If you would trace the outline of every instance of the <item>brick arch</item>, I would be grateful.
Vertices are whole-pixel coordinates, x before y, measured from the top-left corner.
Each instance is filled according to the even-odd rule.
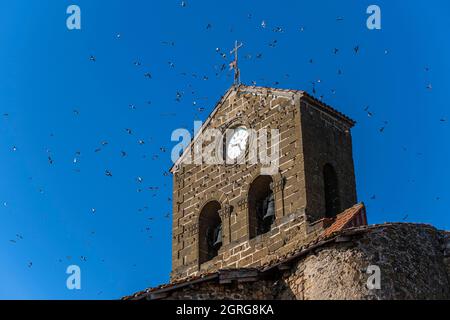
[[[325,159],[325,160],[321,162],[321,165],[320,163],[322,170],[323,168],[326,164],[330,164],[331,165],[335,168],[336,172],[338,172],[339,165],[338,164],[335,160],[334,158],[332,159]]]
[[[217,190],[212,193],[207,193],[203,199],[200,206],[199,205],[199,210],[196,219],[198,223],[200,216],[201,212],[208,203],[213,201],[217,201],[223,207],[224,205],[228,205],[228,198],[224,192]]]
[[[261,170],[260,166],[257,166],[256,168],[252,170],[249,176],[246,180],[246,184],[245,195],[247,197],[250,190],[250,188],[254,181],[261,176]],[[283,180],[283,176],[279,171],[278,173],[274,175],[270,175],[274,184]],[[273,193],[277,199],[277,192]]]
[[[262,167],[258,166],[250,173],[249,179],[248,177],[247,182],[246,194],[248,194],[249,191],[252,183],[258,178],[261,176],[261,168]],[[270,178],[271,176],[273,182],[281,181],[282,177],[281,173],[278,173],[274,175],[270,175]]]

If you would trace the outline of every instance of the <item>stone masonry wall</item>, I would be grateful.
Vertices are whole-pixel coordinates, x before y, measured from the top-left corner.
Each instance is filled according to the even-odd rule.
[[[249,265],[272,250],[270,241],[263,245],[259,240],[249,241],[249,224],[247,196],[251,182],[261,174],[261,165],[187,165],[183,164],[174,172],[173,221],[172,280],[198,273],[200,269],[198,258],[198,221],[201,210],[210,201],[218,201],[221,205],[221,216],[223,231],[223,244],[218,257],[201,268],[208,269],[212,265],[219,267]],[[263,129],[279,129],[281,137],[280,142],[280,167],[278,174],[273,175],[275,203],[277,223],[286,216],[296,213],[298,217],[296,224],[302,219],[301,215],[306,204],[301,146],[299,107],[299,96],[291,92],[272,94],[269,89],[262,93],[256,94],[243,90],[239,92],[231,91],[224,97],[208,125],[209,128],[216,128],[223,131],[236,125],[243,125],[256,130]],[[252,250],[254,254],[253,258],[241,253],[237,256],[238,247],[244,250]]]
[[[183,288],[180,290],[175,292],[166,299],[169,300],[268,300],[275,299],[271,283],[267,281],[257,281],[259,282],[247,283],[233,283],[229,284],[209,283],[194,284],[193,286]]]
[[[315,209],[324,207],[323,191],[317,191],[323,187],[322,174],[311,169],[307,170],[308,180],[305,176],[305,157],[309,156],[309,168],[313,168],[319,154],[326,153],[327,161],[335,156],[343,168],[339,173],[342,180],[343,211],[356,203],[350,130],[349,125],[345,120],[337,129],[339,120],[330,113],[327,119],[334,122],[335,127],[329,129],[323,121],[307,125],[310,110],[300,106],[305,97],[297,91],[243,87],[238,90],[231,90],[225,95],[212,115],[207,127],[224,131],[237,125],[243,125],[254,130],[267,129],[278,129],[281,137],[279,145],[280,153],[279,172],[271,176],[273,183],[276,217],[274,229],[267,234],[250,239],[249,230],[249,217],[248,194],[251,183],[261,174],[261,164],[227,165],[210,165],[182,164],[174,170],[172,270],[171,280],[176,280],[205,271],[213,271],[221,268],[256,267],[262,264],[264,258],[289,244],[293,236],[301,236],[303,241],[307,241],[316,228],[307,226],[306,213],[315,212],[325,214]],[[222,246],[217,257],[201,265],[199,263],[199,216],[204,206],[211,201],[218,201],[221,206],[220,215],[223,233]],[[336,136],[343,141],[332,141],[332,143],[343,143],[343,148],[334,146],[329,152],[325,150],[329,146],[327,140],[333,130],[339,130]],[[314,153],[305,145],[320,145],[320,153]],[[308,132],[308,138],[312,142],[304,142],[303,131]],[[321,125],[326,135],[319,135]],[[301,116],[301,112],[309,112],[305,117]],[[309,130],[312,124],[317,131]],[[326,159],[323,155],[321,161]]]
[[[305,99],[301,103],[301,120],[303,143],[303,148],[305,168],[305,178],[307,193],[307,213],[312,219],[312,221],[325,217],[325,213],[323,168],[328,163],[332,165],[336,172],[340,197],[340,213],[356,203],[356,187],[353,158],[351,133],[348,127],[314,106],[314,103]]]
[[[450,299],[450,274],[446,265],[443,247],[444,242],[443,233],[430,226],[407,224],[391,224],[386,226],[371,227],[364,236],[351,242],[338,244],[324,249],[314,255],[310,255],[305,259],[297,263],[288,274],[283,277],[285,289],[281,298],[293,298],[310,300],[321,299]],[[379,267],[381,272],[381,290],[369,290],[366,285],[369,276],[365,271],[370,265],[375,265]]]
[[[349,299],[353,300],[370,299],[450,299],[450,233],[436,230],[433,226],[413,224],[386,224],[375,226],[357,228],[354,236],[343,237],[338,241],[319,248],[293,263],[289,270],[277,273],[270,279],[257,280],[256,283],[244,283],[237,285],[210,283],[198,284],[191,289],[187,288],[172,294],[172,298],[181,299],[186,298],[199,299],[203,298],[248,299],[293,299],[306,300]],[[365,272],[370,265],[377,265],[381,272],[381,290],[369,290],[366,285],[369,275]]]

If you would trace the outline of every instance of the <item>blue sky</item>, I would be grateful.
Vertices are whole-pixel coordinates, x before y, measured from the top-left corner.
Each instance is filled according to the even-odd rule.
[[[448,143],[450,119],[449,102],[450,46],[447,13],[450,8],[448,1],[265,1],[210,1],[188,0],[183,8],[180,1],[86,1],[31,1],[18,0],[0,2],[0,258],[0,299],[112,299],[168,281],[171,264],[171,220],[167,216],[171,210],[171,177],[164,173],[170,168],[171,132],[178,127],[192,129],[194,120],[205,119],[220,97],[232,84],[232,76],[227,70],[216,75],[221,65],[230,61],[221,57],[216,48],[228,53],[236,39],[245,43],[241,53],[242,81],[248,83],[311,91],[313,81],[319,97],[359,122],[353,132],[358,198],[367,204],[370,223],[401,221],[430,223],[441,229],[450,229],[449,205],[450,157]],[[366,8],[371,4],[379,4],[382,14],[382,29],[374,32],[366,28]],[[72,3],[81,7],[82,30],[69,31],[66,27],[66,9]],[[66,267],[79,264],[82,274],[82,291],[66,289]],[[105,170],[110,170],[112,177],[105,176]],[[361,47],[357,55],[352,49]],[[284,32],[274,32],[280,26]],[[151,79],[143,75],[151,72]]]

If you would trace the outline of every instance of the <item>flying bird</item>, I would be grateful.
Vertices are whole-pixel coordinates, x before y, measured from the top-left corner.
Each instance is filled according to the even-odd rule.
[[[369,107],[367,107],[363,110],[367,113],[368,117],[372,117],[373,115],[373,113],[369,111]]]

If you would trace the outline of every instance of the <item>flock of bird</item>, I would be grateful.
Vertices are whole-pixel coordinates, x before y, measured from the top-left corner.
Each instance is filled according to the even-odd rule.
[[[216,54],[223,59],[223,63],[214,66],[215,76],[218,77],[224,73],[228,72],[229,78],[228,60],[232,58],[227,51],[220,48],[214,48]],[[150,190],[152,197],[156,197],[162,186],[145,186],[146,182],[142,176],[136,176],[135,180],[138,186],[137,191]],[[209,97],[198,97],[191,103],[196,113],[195,117],[200,118],[200,113],[205,112],[204,103]],[[167,156],[167,146],[159,146],[159,152],[150,156],[151,160],[157,160]],[[181,76],[188,76],[206,81],[210,80],[210,76],[204,75],[199,75],[196,73],[180,72]],[[376,114],[370,106],[363,106],[361,109],[368,118],[375,118]],[[247,54],[242,58],[247,59],[263,59],[264,55],[263,49],[255,54]],[[100,142],[97,148],[91,151],[96,154],[99,153],[108,146],[109,142],[105,140]],[[312,94],[316,95],[319,91],[317,87],[322,81],[320,80],[311,81],[312,89]],[[55,159],[51,151],[47,150],[46,157],[50,166],[55,165]],[[185,93],[177,90],[174,94],[174,100],[178,103],[182,101]],[[12,245],[24,240],[24,238],[21,234],[16,234],[15,237],[9,240]],[[379,133],[383,134],[388,126],[388,121],[384,120],[380,122]],[[88,55],[87,58],[90,63],[96,63],[102,58],[95,55]],[[81,151],[75,150],[72,162],[77,164],[81,155]],[[153,79],[152,73],[147,70],[142,71],[143,78],[149,80]],[[104,175],[109,178],[114,178],[114,172],[108,168],[104,168]],[[275,33],[283,33],[287,32],[282,26],[276,26],[271,29]],[[354,56],[361,54],[361,46],[357,44],[352,48]],[[160,43],[163,46],[176,47],[176,41],[164,41]],[[132,128],[124,128],[123,134],[133,136],[135,130]],[[267,44],[269,48],[273,49],[278,46],[279,42],[275,39]],[[259,27],[265,29],[269,28],[269,22],[266,20],[261,20]],[[141,229],[141,232],[147,233],[149,238],[151,238],[151,228],[147,226]],[[172,111],[159,114],[163,117],[166,116],[173,117],[178,115]],[[176,69],[177,67],[174,61],[167,61],[167,67],[171,69]],[[149,205],[138,208],[138,213],[149,212]],[[151,142],[148,140],[136,139],[136,143],[141,146]],[[331,48],[330,53],[337,56],[342,50],[339,48]],[[77,108],[72,111],[74,117],[81,117],[81,112]],[[142,68],[142,62],[136,59],[133,63],[134,67]],[[118,156],[124,158],[128,156],[127,150],[121,150]],[[207,23],[205,27],[206,31],[210,32],[213,28],[212,23]],[[79,261],[84,262],[88,261],[87,256],[80,256]],[[170,213],[166,213],[160,217],[170,220]],[[33,268],[33,261],[28,261],[26,267]],[[97,208],[91,207],[91,214],[97,214]],[[344,17],[340,16],[335,19],[338,23],[344,20]],[[134,111],[137,107],[130,102],[129,108]],[[187,7],[188,3],[185,1],[181,1],[181,7]],[[161,174],[165,177],[171,176],[169,172],[165,171]],[[300,26],[297,31],[302,32],[306,30],[304,26]],[[123,37],[121,33],[117,33],[116,37],[118,41]],[[425,90],[432,90],[432,84],[427,84]],[[13,152],[18,151],[18,146],[11,146]],[[336,74],[340,75],[343,73],[343,69],[338,69]],[[307,63],[314,64],[315,60],[312,57]],[[149,222],[154,220],[155,216],[151,216],[147,218]],[[441,118],[439,122],[446,122],[446,118]],[[11,115],[5,112],[4,117],[7,118]],[[376,194],[369,199],[376,200]],[[330,93],[335,94],[337,90],[333,89]],[[319,95],[318,98],[323,99],[325,95]],[[247,14],[249,19],[253,18],[251,14]],[[424,71],[429,72],[429,67],[426,67]],[[384,54],[389,54],[389,50],[385,50]],[[252,81],[251,84],[256,85],[257,81]],[[189,87],[194,94],[194,90],[191,85]],[[167,197],[167,202],[171,202],[171,198]],[[4,207],[8,206],[8,202],[4,202]],[[280,82],[273,82],[275,87]],[[70,260],[73,258],[69,256],[65,260]],[[62,262],[64,260],[59,257],[58,261]],[[406,220],[409,216],[407,215],[402,219]],[[289,73],[284,76],[289,79]],[[153,103],[148,100],[148,104]],[[95,231],[90,232],[94,235]],[[145,154],[143,157],[148,158]]]

